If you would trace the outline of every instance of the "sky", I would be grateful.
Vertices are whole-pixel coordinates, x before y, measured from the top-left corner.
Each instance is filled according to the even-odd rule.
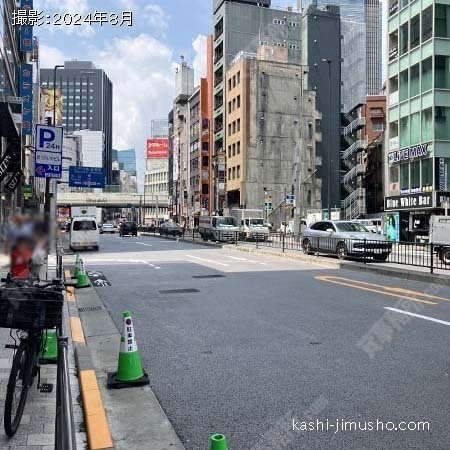
[[[212,0],[206,0],[107,0],[34,0],[34,9],[44,12],[45,16],[50,15],[53,23],[54,14],[79,14],[83,17],[96,11],[111,13],[133,11],[133,23],[132,27],[106,24],[83,24],[79,26],[60,26],[44,24],[34,29],[40,41],[40,68],[50,68],[71,59],[92,60],[97,67],[104,69],[113,83],[113,147],[118,150],[136,148],[139,172],[139,184],[143,183],[143,170],[145,163],[145,143],[150,134],[150,120],[167,117],[174,95],[175,68],[182,55],[196,70],[196,79],[206,74],[206,38],[212,27]]]

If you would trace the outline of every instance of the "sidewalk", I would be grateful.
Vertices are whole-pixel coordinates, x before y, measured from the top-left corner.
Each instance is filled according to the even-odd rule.
[[[55,442],[56,390],[57,365],[47,365],[41,366],[41,383],[53,383],[53,391],[49,393],[42,393],[36,388],[37,379],[34,380],[33,386],[29,390],[22,420],[16,434],[13,438],[8,438],[4,433],[3,424],[4,404],[8,380],[14,354],[13,350],[5,349],[5,345],[14,343],[10,336],[10,330],[0,327],[0,416],[1,420],[0,439],[0,449],[5,450],[54,450]],[[69,336],[69,360],[71,391],[76,434],[77,450],[87,449],[82,408],[79,402],[80,394],[78,382],[76,375],[74,352],[69,330],[67,307],[67,303],[64,307],[64,333]],[[0,276],[5,277],[9,267],[2,267],[4,259],[0,259]]]

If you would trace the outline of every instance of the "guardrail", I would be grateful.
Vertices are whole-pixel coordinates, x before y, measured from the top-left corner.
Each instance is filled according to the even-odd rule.
[[[219,231],[213,236],[201,236],[196,229],[189,229],[184,231],[184,235],[181,230],[174,238],[196,241],[211,241],[221,243],[228,243],[236,245],[253,245],[257,248],[264,247],[279,248],[282,252],[289,251],[297,251],[312,255],[330,255],[366,263],[386,263],[409,266],[421,267],[428,270],[433,274],[436,269],[445,270],[450,270],[450,246],[440,245],[432,243],[425,244],[408,242],[389,242],[378,238],[367,239],[342,238],[331,236],[323,236],[311,238],[306,234],[299,234],[275,232],[257,235],[252,239],[245,239],[241,233],[234,231]],[[138,230],[156,235],[160,234],[159,227],[142,227]],[[163,232],[161,234],[166,237],[171,237]],[[307,245],[309,240],[310,247]]]

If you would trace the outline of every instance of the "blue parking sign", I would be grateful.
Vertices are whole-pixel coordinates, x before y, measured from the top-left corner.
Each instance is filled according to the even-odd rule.
[[[62,176],[62,159],[63,137],[63,128],[38,124],[36,127],[36,132],[35,167],[35,176],[38,178],[53,178],[60,179]]]

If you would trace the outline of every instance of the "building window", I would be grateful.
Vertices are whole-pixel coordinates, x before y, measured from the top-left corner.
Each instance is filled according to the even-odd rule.
[[[234,89],[236,86],[236,75],[234,75],[232,79],[233,80],[232,85]]]
[[[450,38],[450,5],[436,4],[435,21],[435,33],[436,37]]]
[[[432,59],[431,57],[421,62],[423,63],[422,64],[422,92],[428,91],[428,90],[432,89]]]
[[[432,15],[433,13],[432,6],[430,6],[422,12],[422,43],[432,38],[433,19]]]
[[[408,42],[409,26],[408,22],[406,23],[400,27],[400,55],[401,55],[405,54],[408,50],[409,49]]]
[[[380,132],[384,130],[384,122],[381,120],[371,121],[372,130],[378,132]]]
[[[239,86],[240,82],[240,71],[238,71],[237,76],[237,83]]]
[[[412,66],[410,70],[410,97],[413,97],[420,94],[420,64],[415,64],[417,65]]]
[[[235,134],[236,132],[236,121],[233,121],[232,126],[232,134]]]
[[[420,44],[420,14],[417,15],[411,19],[410,26],[410,34],[411,32],[410,41],[410,48],[412,49],[416,47]]]
[[[236,177],[236,167],[233,167],[232,170],[232,178],[235,179]]]
[[[236,154],[236,144],[233,144],[232,147],[232,156],[235,156]]]
[[[450,140],[450,107],[436,106],[435,109],[435,140]]]
[[[409,140],[410,136],[409,129],[409,118],[408,116],[400,119],[400,134],[399,132],[400,138],[400,147],[403,148],[409,146]]]
[[[238,95],[237,100],[237,108],[241,108],[240,107],[241,98],[240,95]]]
[[[238,165],[237,168],[237,178],[240,178],[240,165]]]
[[[409,165],[407,162],[406,164],[402,164],[400,167],[400,188],[402,191],[409,190]]]
[[[432,186],[433,182],[433,163],[432,165],[433,159],[431,158],[427,159],[422,160],[422,187],[428,187]]]
[[[400,73],[400,84],[399,97],[400,101],[404,101],[404,100],[408,99],[408,69],[407,69]]]
[[[422,111],[421,126],[422,138],[422,142],[432,141],[433,137],[433,120],[432,109],[431,107]]]
[[[240,141],[238,141],[237,144],[237,153],[239,156],[240,152]]]
[[[435,88],[450,89],[450,56],[445,56],[435,55]],[[450,13],[450,7],[449,9],[449,15]]]
[[[241,122],[239,118],[237,121],[237,132],[240,132],[240,122]]]
[[[401,0],[401,6],[402,8],[408,5],[409,4],[409,0]]]
[[[236,98],[235,100],[234,98],[232,103],[234,104],[232,104],[233,110],[234,112],[236,109]]]
[[[228,156],[230,159],[231,155],[231,146],[228,146]]]
[[[420,175],[420,161],[419,160],[412,162],[410,165],[410,188],[413,189],[417,189],[421,187],[420,184],[421,184]]]
[[[410,118],[410,127],[411,131],[410,144],[412,145],[420,143],[421,139],[420,133],[421,129],[420,122],[420,113],[418,112],[413,114],[412,114]]]
[[[228,180],[231,180],[231,168],[229,168],[228,171]]]
[[[232,126],[230,123],[228,126],[228,136],[231,136]]]
[[[228,111],[231,112],[232,111],[231,108],[231,101],[229,101],[228,104]]]
[[[231,77],[228,81],[228,90],[231,91],[232,87],[232,82]]]

